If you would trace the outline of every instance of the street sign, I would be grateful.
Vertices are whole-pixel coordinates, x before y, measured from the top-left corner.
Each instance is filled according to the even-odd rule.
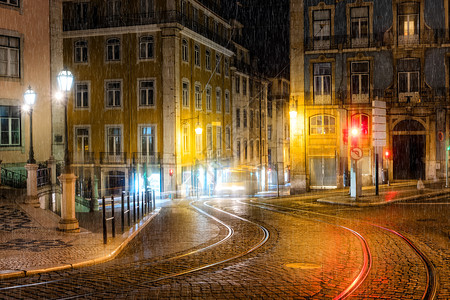
[[[362,149],[358,147],[353,147],[355,148],[351,148],[350,154],[352,159],[354,160],[358,160],[362,158],[363,154],[363,153]]]

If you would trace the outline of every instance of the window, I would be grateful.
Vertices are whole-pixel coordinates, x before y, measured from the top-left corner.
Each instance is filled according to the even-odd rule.
[[[89,88],[88,83],[84,83],[80,82],[75,84],[75,107],[78,108],[89,108]]]
[[[188,108],[189,106],[189,101],[190,103],[189,96],[189,83],[184,81],[183,80],[182,87],[182,105],[184,108]]]
[[[211,57],[210,52],[211,51],[207,50],[205,52],[205,66],[206,70],[211,70]]]
[[[152,59],[154,56],[154,38],[151,36],[144,36],[140,38],[140,42],[139,46],[140,52],[140,59]]]
[[[420,68],[420,59],[402,59],[398,61],[397,69],[398,67],[398,93],[418,93],[420,84],[419,80]]]
[[[268,101],[267,111],[268,117],[272,118],[272,107],[273,109],[272,105],[272,101]]]
[[[139,83],[139,93],[140,97],[139,101],[139,105],[142,106],[154,107],[155,105],[155,84],[154,80],[140,80]]]
[[[195,107],[197,110],[201,110],[202,108],[202,100],[201,89],[200,85],[196,84],[195,87]]]
[[[244,140],[243,148],[244,156],[244,157],[245,162],[248,158],[248,149],[247,140]]]
[[[228,125],[225,129],[225,146],[227,150],[229,150],[231,145],[231,130],[229,126]]]
[[[221,112],[222,110],[221,92],[221,91],[220,87],[219,89],[218,87],[216,90],[216,112]]]
[[[211,150],[213,149],[212,132],[212,127],[211,125],[207,125],[206,132],[206,136],[207,150]]]
[[[256,149],[255,154],[256,158],[259,158],[260,156],[260,141],[258,140],[256,140]]]
[[[74,19],[81,24],[87,25],[88,19],[88,7],[89,3],[87,2],[78,2],[80,3],[75,3],[75,17]]]
[[[224,63],[224,68],[225,76],[229,76],[229,59],[227,58],[225,58]]]
[[[236,127],[239,128],[240,128],[240,110],[238,107],[236,110]]]
[[[202,147],[202,134],[195,134],[195,142],[196,152],[197,154],[201,154],[203,150]]]
[[[256,128],[259,128],[260,126],[260,115],[259,110],[257,110],[255,111],[256,119]]]
[[[182,135],[183,147],[183,151],[186,155],[187,154],[191,151],[189,151],[190,147],[189,140],[189,125],[187,124],[188,125],[184,125],[182,129]]]
[[[314,104],[331,104],[331,63],[315,63],[314,66]]]
[[[226,113],[230,113],[230,96],[229,91],[225,91],[225,111]]]
[[[272,125],[268,125],[267,130],[267,138],[268,140],[272,140]]]
[[[192,11],[192,24],[194,31],[197,31],[198,29],[198,22],[199,18],[198,17],[198,10],[197,8],[193,8]]]
[[[142,13],[144,17],[151,17],[153,12],[153,6],[154,8],[153,0],[140,0],[140,9],[141,15]]]
[[[241,159],[241,149],[240,149],[241,147],[240,140],[237,140],[236,145],[236,155],[239,162]]]
[[[211,111],[212,109],[212,94],[211,87],[209,86],[207,86],[206,91],[206,109],[207,111]]]
[[[335,119],[333,116],[323,115],[318,115],[310,118],[310,134],[312,135],[325,134],[334,134],[335,132]]]
[[[120,127],[111,127],[107,128],[107,150],[109,155],[120,155],[122,146],[121,148],[122,141],[121,143],[122,137],[122,131]]]
[[[108,0],[107,7],[107,12],[108,16],[112,17],[120,15],[121,4],[121,0]]]
[[[15,37],[4,36],[0,35],[0,76],[12,77],[16,77],[16,78],[20,77],[20,39]]]
[[[244,77],[242,79],[242,89],[243,95],[246,95],[247,93],[247,79],[248,78]]]
[[[119,81],[111,81],[106,83],[106,106],[109,107],[120,107],[121,105],[121,82]]]
[[[90,137],[89,128],[87,127],[77,127],[75,131],[75,141],[76,155],[79,161],[83,162],[84,160],[89,158],[88,154],[90,150],[89,141]]]
[[[254,141],[252,140],[250,140],[249,152],[249,156],[250,160],[253,160],[254,158]]]
[[[357,114],[353,116],[352,117],[352,128],[359,128],[362,136],[368,137],[369,133],[369,119],[368,115],[362,114]]]
[[[21,120],[20,107],[14,106],[0,106],[0,147],[17,146],[21,146]]]
[[[240,92],[240,76],[238,75],[236,75],[235,80],[235,91],[238,95]]]
[[[398,40],[399,44],[403,44],[418,43],[419,39],[419,3],[413,2],[407,2],[398,5]]]
[[[143,156],[151,155],[154,155],[155,151],[155,141],[156,143],[155,134],[155,126],[149,126],[145,125],[147,126],[141,126],[140,131],[140,150]]]
[[[195,45],[194,48],[194,60],[195,66],[200,67],[200,50],[198,45]]]
[[[116,38],[111,38],[107,40],[106,45],[106,60],[109,61],[116,61],[120,60],[120,40]]]
[[[254,118],[254,111],[252,110],[250,110],[249,115],[249,127],[252,128],[253,128]]]
[[[216,149],[217,157],[219,157],[221,156],[222,148],[222,128],[221,126],[217,126],[216,129]]]
[[[326,49],[330,47],[331,25],[331,10],[314,10],[313,13],[313,31],[314,49]]]
[[[8,5],[19,7],[19,0],[0,0],[0,4],[1,3]]]
[[[182,59],[184,62],[188,62],[188,43],[184,38],[182,41]]]
[[[364,61],[360,62],[351,62],[351,81],[352,103],[367,103],[369,100],[369,61]]]
[[[83,41],[76,41],[74,45],[74,62],[77,63],[87,63],[88,61],[88,45],[87,41]]]
[[[357,47],[368,46],[369,24],[369,15],[368,6],[363,7],[359,7],[351,8],[350,16],[351,20],[351,38],[352,46]]]
[[[215,71],[218,75],[219,74],[221,73],[220,63],[220,59],[221,59],[219,54],[216,54],[215,58],[216,62],[216,66]]]
[[[243,127],[246,128],[247,128],[247,110],[245,109],[243,109]]]

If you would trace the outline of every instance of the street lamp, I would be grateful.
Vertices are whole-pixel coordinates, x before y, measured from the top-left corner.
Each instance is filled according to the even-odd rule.
[[[40,207],[39,201],[37,195],[37,171],[38,167],[34,158],[33,142],[32,133],[32,115],[33,107],[35,103],[36,99],[36,94],[29,86],[24,95],[24,102],[23,109],[29,113],[30,117],[30,140],[29,157],[27,163],[25,167],[27,171],[27,197],[25,202],[28,204],[32,204],[36,207]]]
[[[24,104],[24,109],[29,112],[30,118],[30,143],[29,154],[29,158],[27,162],[29,164],[34,164],[37,162],[34,158],[33,142],[32,127],[32,119],[33,107],[35,103],[36,97],[36,93],[31,89],[30,85],[24,94],[24,100],[25,106]]]
[[[73,174],[70,166],[70,162],[68,150],[68,125],[67,116],[68,96],[68,92],[70,92],[73,82],[73,75],[69,70],[63,69],[57,76],[57,80],[60,91],[64,93],[64,124],[65,128],[64,151],[64,171],[59,178],[62,183],[63,192],[61,206],[61,219],[58,225],[59,230],[70,232],[79,232],[79,223],[75,216],[75,182],[77,177]]]
[[[64,92],[64,122],[65,126],[64,155],[64,173],[68,174],[71,173],[69,153],[68,152],[68,127],[67,114],[68,96],[68,92],[70,92],[73,82],[73,76],[71,72],[67,69],[63,69],[57,76],[57,80],[60,91]]]

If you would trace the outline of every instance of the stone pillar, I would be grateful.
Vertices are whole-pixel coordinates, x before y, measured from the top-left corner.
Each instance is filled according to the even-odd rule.
[[[80,230],[78,221],[75,216],[75,182],[77,178],[73,173],[69,174],[62,174],[59,178],[62,184],[62,196],[61,215],[61,219],[58,226],[59,230],[67,232],[79,232]]]
[[[27,171],[27,196],[25,202],[27,204],[31,204],[35,206],[36,207],[40,207],[39,200],[37,196],[37,173],[38,165],[34,164],[28,164],[24,167]]]
[[[91,204],[90,211],[97,211],[99,210],[98,199],[98,184],[99,180],[97,176],[94,173],[93,178],[92,189]]]

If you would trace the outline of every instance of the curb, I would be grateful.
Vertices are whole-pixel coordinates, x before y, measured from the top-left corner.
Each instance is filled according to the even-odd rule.
[[[438,196],[449,194],[450,196],[450,190],[446,190],[444,191],[434,192],[415,195],[409,196],[404,197],[387,201],[367,203],[361,202],[356,201],[358,200],[353,200],[348,197],[342,202],[334,201],[335,198],[331,199],[332,198],[325,198],[317,199],[316,201],[321,203],[330,204],[349,206],[363,207],[380,206],[388,205],[397,202],[404,202],[409,201]]]
[[[97,258],[93,259],[89,259],[78,263],[70,264],[72,263],[67,263],[61,266],[50,267],[46,268],[38,269],[24,270],[7,273],[0,273],[0,280],[4,279],[19,278],[31,276],[39,274],[65,270],[85,267],[94,265],[104,263],[113,259],[124,249],[143,228],[147,226],[154,217],[159,214],[161,208],[158,208],[153,211],[151,215],[146,217],[138,223],[134,225],[126,232],[122,234],[122,238],[124,235],[128,235],[126,239],[123,241],[108,254],[102,257]]]

